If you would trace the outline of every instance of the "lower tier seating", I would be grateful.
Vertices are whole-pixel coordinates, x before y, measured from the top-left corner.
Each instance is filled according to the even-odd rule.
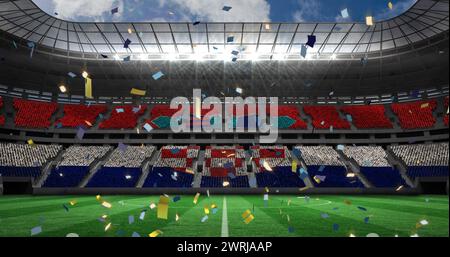
[[[407,168],[407,174],[410,178],[414,179],[417,177],[448,177],[449,175],[449,167],[447,166],[411,166]]]
[[[95,173],[93,177],[89,181],[86,187],[135,187],[142,173],[140,168],[110,167],[103,167]]]
[[[305,186],[305,185],[302,179],[300,179],[298,175],[292,172],[292,168],[284,166],[280,166],[273,168],[273,172],[260,172],[255,174],[258,187],[298,187],[300,188]]]
[[[201,187],[224,187],[224,182],[229,182],[229,186],[226,187],[240,188],[249,187],[249,185],[248,176],[237,176],[233,178],[227,177],[218,177],[206,176],[202,176],[201,185]]]
[[[401,176],[398,170],[394,169],[390,167],[360,167],[360,171],[375,187],[384,188],[396,188],[400,186],[406,187],[407,185],[403,178]]]
[[[153,167],[153,168],[148,175],[142,187],[160,187],[183,188],[188,188],[192,186],[194,175],[184,172],[178,172],[171,168],[167,167]]]
[[[347,169],[343,166],[308,166],[307,171],[311,178],[313,182],[315,187],[365,187],[357,177],[347,177]],[[323,176],[326,178],[319,183],[313,178],[316,176]]]
[[[80,184],[83,179],[89,172],[89,167],[85,166],[61,166],[51,170],[51,171],[44,183],[42,187],[76,187]]]
[[[4,177],[33,177],[35,178],[41,175],[41,168],[39,167],[18,167],[4,166],[0,166],[0,175]]]

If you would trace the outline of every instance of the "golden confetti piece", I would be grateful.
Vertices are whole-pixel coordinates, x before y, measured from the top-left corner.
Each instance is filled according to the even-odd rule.
[[[393,3],[391,2],[388,3],[388,7],[391,11],[393,8]]]
[[[92,123],[86,120],[84,121],[88,126],[92,127]]]
[[[98,194],[96,197],[96,200],[100,200],[101,198],[100,194],[99,196]]]
[[[294,172],[294,174],[297,170],[297,163],[294,159],[294,161],[292,161],[292,172]]]
[[[242,218],[244,219],[250,215],[251,213],[251,212],[249,209],[247,210],[242,214]]]
[[[352,203],[352,202],[348,200],[344,200],[344,203],[348,205],[351,205]]]
[[[204,213],[207,215],[209,215],[210,212],[208,207],[206,204],[204,207]]]
[[[422,109],[425,108],[429,107],[429,103],[424,103],[420,105],[422,106],[421,107]]]
[[[149,237],[156,237],[160,235],[161,233],[162,235],[162,231],[160,230],[156,230],[152,232],[149,234]]]
[[[192,168],[186,168],[185,172],[190,174],[194,174],[194,172]]]
[[[212,205],[211,203],[211,209],[213,209],[217,208],[217,205],[213,203]]]
[[[130,28],[128,28],[128,33],[131,34],[133,33],[133,30]]]
[[[268,171],[273,171],[271,167],[270,166],[267,161],[264,160],[263,163],[263,167]]]
[[[249,224],[254,218],[254,217],[251,213],[247,218],[245,218],[244,222],[246,223],[244,224]]]
[[[268,193],[269,192],[269,188],[267,187],[265,187],[265,191]]]
[[[425,220],[421,220],[419,223],[423,226],[428,225],[429,224],[427,220],[423,219]]]
[[[298,191],[303,191],[308,189],[310,187],[306,186],[298,189],[300,190]]]
[[[350,233],[349,237],[356,237],[354,234]]]
[[[227,181],[224,181],[223,183],[223,187],[226,187],[230,185],[231,184]]]
[[[233,153],[228,155],[227,154],[227,158],[229,158],[235,156],[235,154]]]
[[[108,223],[105,227],[104,231],[106,231],[111,227],[111,223]]]
[[[176,212],[175,219],[175,221],[178,221],[179,220],[179,216]]]
[[[291,216],[287,215],[287,221],[290,222],[290,217]]]
[[[374,24],[373,17],[371,16],[366,16],[366,25],[369,26],[373,26]]]
[[[154,209],[156,207],[155,203],[151,203],[149,207],[151,208],[149,209]]]
[[[287,203],[288,206],[290,206],[291,200],[290,198]]]
[[[403,185],[399,186],[396,190],[396,191],[400,191],[403,187]]]
[[[194,197],[193,203],[196,204],[197,204],[200,194],[201,193],[196,193],[196,195]]]
[[[105,215],[100,216],[104,219],[106,219],[108,217],[105,213]]]
[[[73,200],[68,203],[72,206],[76,205],[77,202],[74,200]]]
[[[160,199],[157,208],[157,218],[160,219],[168,219],[169,198],[168,196],[160,196]]]
[[[27,140],[27,143],[30,145],[34,145],[34,143],[32,139],[28,139],[30,140]]]
[[[102,202],[102,206],[104,206],[106,208],[110,208],[113,206],[111,204],[105,201]]]

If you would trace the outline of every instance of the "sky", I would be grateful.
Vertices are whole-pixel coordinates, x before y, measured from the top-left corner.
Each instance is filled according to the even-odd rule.
[[[137,22],[151,21],[156,22],[191,22],[195,21],[210,22],[339,22],[345,21],[354,22],[362,22],[368,14],[373,16],[376,22],[397,16],[411,7],[418,0],[391,0],[393,7],[392,11],[388,7],[388,0],[32,0],[44,11],[58,18],[74,21],[85,21],[108,22],[112,21]],[[347,8],[349,14],[349,18],[343,18],[340,11]],[[111,9],[119,7],[119,13],[111,14]],[[222,10],[223,6],[233,7],[227,12]]]

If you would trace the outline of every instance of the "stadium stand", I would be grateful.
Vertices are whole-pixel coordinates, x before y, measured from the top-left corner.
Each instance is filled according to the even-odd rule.
[[[395,155],[397,157],[403,161],[407,169],[407,175],[413,179],[417,177],[448,177],[449,161],[449,156],[448,143],[440,143],[436,144],[403,145],[395,146],[391,146],[390,148]]]
[[[14,98],[13,105],[16,110],[15,121],[15,126],[19,127],[30,128],[49,128],[51,124],[50,118],[57,109],[57,104],[52,102],[44,102],[34,101]]]
[[[294,146],[294,151],[298,153],[299,158],[303,161],[307,168],[306,171],[314,182],[315,182],[314,187],[363,187],[363,185],[359,179],[355,176],[351,177],[347,177],[347,170],[344,163],[339,159],[339,155],[331,146]]]
[[[286,146],[251,146],[250,148],[253,164],[252,162],[258,187],[304,187],[305,185],[303,181],[296,172],[292,172],[292,157]]]
[[[0,126],[3,126],[5,123],[5,117],[2,115],[0,115]],[[0,95],[0,110],[2,109],[3,105],[3,99]]]
[[[307,106],[309,105],[303,107],[306,114],[312,117],[312,124],[314,128],[319,129],[330,129],[331,126],[334,129],[350,129],[350,123],[346,120],[342,120],[337,109],[335,106],[327,105],[329,106]]]
[[[391,104],[392,111],[398,116],[399,121],[401,128],[405,129],[409,129],[430,128],[434,126],[436,122],[433,112],[437,105],[436,100],[430,100],[428,101],[419,101],[408,103],[397,103]]]
[[[157,160],[145,181],[142,187],[192,187],[195,169],[194,165],[194,161],[198,156],[200,147],[196,146],[163,146],[157,155]]]
[[[133,146],[119,145],[119,147],[114,150],[105,163],[94,175],[87,184],[86,187],[135,187],[142,173],[141,167],[144,161],[152,156],[155,149],[155,146]]]
[[[89,172],[91,164],[98,159],[103,157],[111,148],[110,146],[71,146],[65,150],[62,156],[62,160],[51,171],[44,183],[42,187],[75,187],[79,185],[82,180]]]
[[[41,167],[51,159],[57,156],[62,147],[59,145],[39,145],[35,144],[31,145],[7,143],[0,143],[0,176],[17,177],[38,177],[41,173]]]
[[[123,106],[117,106],[112,110],[110,118],[101,122],[99,126],[100,129],[132,129],[137,126],[138,118],[145,113],[147,106],[145,105],[134,106],[130,105],[125,105]]]
[[[347,117],[347,120],[352,121],[356,128],[361,129],[367,129],[390,128],[394,127],[385,114],[385,109],[384,105],[361,105],[359,106],[345,106],[341,108],[341,111],[351,117],[349,120]]]
[[[448,126],[449,126],[449,97],[446,97],[444,101],[445,111],[443,120],[445,125]]]
[[[354,160],[359,166],[359,171],[376,187],[391,187],[408,186],[404,180],[401,176],[398,170],[397,170],[390,165],[387,160],[387,154],[382,147],[376,146],[346,146],[343,151],[346,156]]]
[[[104,105],[88,105],[76,104],[72,105],[66,104],[64,107],[64,116],[60,119],[55,122],[56,128],[62,127],[66,127],[73,128],[81,126],[90,127],[94,125],[97,118],[100,114],[104,114],[108,108]]]
[[[225,146],[215,147],[207,146],[205,152],[205,159],[203,165],[201,187],[248,187],[247,167],[245,161],[245,152],[243,147],[239,146],[231,146],[229,147]]]

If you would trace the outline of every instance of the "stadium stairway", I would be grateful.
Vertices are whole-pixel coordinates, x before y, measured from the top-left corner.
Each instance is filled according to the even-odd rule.
[[[201,172],[195,172],[195,173],[192,186],[194,188],[200,188],[201,186],[202,176],[203,176]]]
[[[105,164],[106,160],[108,160],[114,151],[116,149],[112,147],[103,157],[96,162],[92,164],[88,174],[80,183],[79,186],[81,188],[85,188],[89,181],[101,167]]]
[[[106,105],[106,110],[104,114],[102,120],[98,115],[95,121],[95,123],[93,123],[91,129],[93,129],[98,130],[101,122],[110,118],[112,110],[114,109],[114,106],[109,104]]]
[[[248,180],[251,181],[251,180],[256,181],[256,177],[254,172],[250,172],[246,175],[248,176]],[[256,184],[252,186],[252,185],[249,184],[249,187],[252,188],[257,188],[257,185]]]
[[[301,166],[301,167],[298,167],[298,170],[300,170],[300,168],[302,168],[307,171],[307,167],[301,157],[300,159],[291,151],[290,150],[293,160],[297,161],[297,164]],[[310,176],[306,176],[303,180],[304,183],[306,187],[310,188],[314,188],[315,187],[310,178]]]
[[[149,173],[152,169],[155,162],[157,161],[158,157],[158,151],[154,151],[152,154],[152,156],[146,160],[144,162],[142,166],[142,172],[141,176],[136,185],[137,188],[142,188]]]
[[[401,176],[410,187],[413,188],[417,187],[417,186],[407,174],[407,165],[400,159],[396,156],[390,148],[387,148],[385,151],[387,155],[387,160],[390,165],[396,168],[399,172]]]
[[[399,125],[399,121],[396,114],[394,114],[390,106],[386,106],[385,111],[386,116],[390,121],[393,126],[394,129],[401,129]]]
[[[50,118],[50,128],[52,128],[56,126],[56,121],[64,116],[64,108],[62,104],[58,104],[58,106],[56,112],[54,112]]]
[[[138,117],[137,122],[137,128],[141,129],[145,124],[145,122],[148,118],[150,115],[150,113],[152,109],[151,107],[148,107],[142,115]],[[138,104],[136,105],[143,104],[139,102],[140,103],[136,103]]]
[[[337,150],[338,153],[342,161],[346,167],[348,171],[352,171],[358,178],[363,184],[365,187],[366,188],[372,188],[374,187],[372,183],[360,172],[360,167],[356,161],[352,158],[347,157],[341,150]]]
[[[35,181],[35,183],[34,187],[41,188],[44,183],[48,177],[54,166],[55,166],[60,162],[65,151],[66,150],[61,150],[55,158],[47,163],[42,170],[41,176]]]

